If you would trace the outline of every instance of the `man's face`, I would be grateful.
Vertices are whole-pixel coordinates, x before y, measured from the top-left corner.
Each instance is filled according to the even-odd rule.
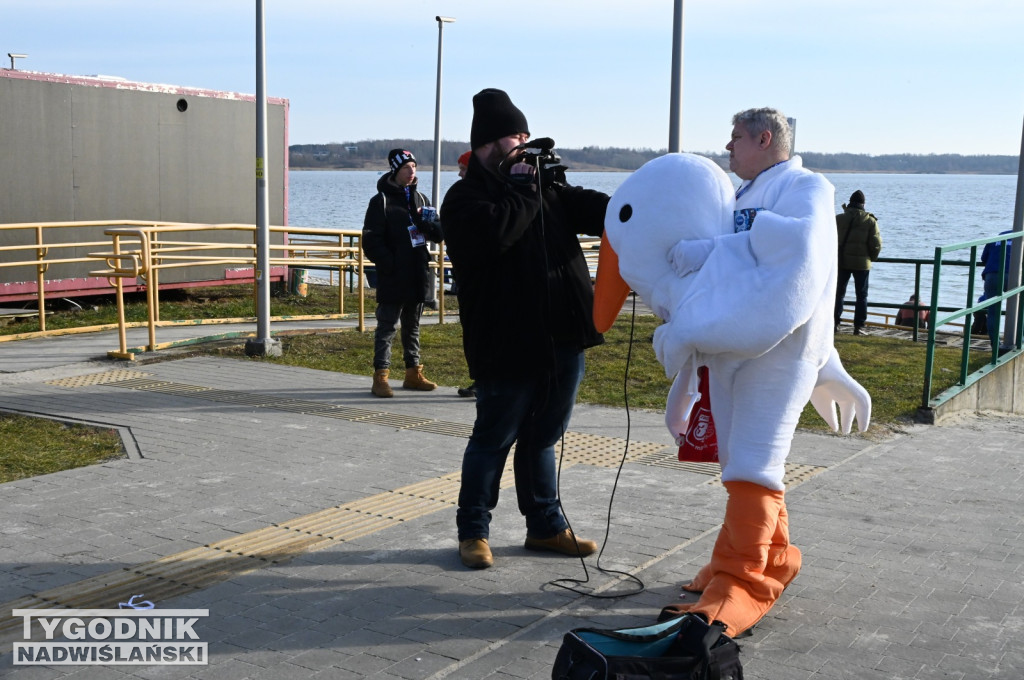
[[[730,141],[725,147],[730,153],[729,160],[731,169],[737,176],[744,180],[753,179],[766,165],[767,136],[770,141],[770,133],[765,132],[753,137],[742,124],[736,124],[733,129]]]
[[[402,187],[411,185],[415,179],[416,171],[416,162],[408,162],[400,167],[395,173],[394,179],[395,183]]]
[[[529,140],[529,135],[525,133],[519,133],[507,136],[495,141],[502,151],[504,156],[507,156],[517,145],[524,144]]]
[[[499,164],[506,159],[509,154],[516,146],[526,143],[529,139],[528,133],[518,133],[501,138],[482,147],[484,151],[483,164],[491,170],[497,173]]]

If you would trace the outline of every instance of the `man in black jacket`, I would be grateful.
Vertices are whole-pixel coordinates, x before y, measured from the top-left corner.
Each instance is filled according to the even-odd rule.
[[[378,193],[370,199],[364,220],[362,246],[367,257],[374,263],[377,274],[376,296],[377,300],[374,348],[374,374],[372,392],[377,397],[393,397],[393,392],[388,382],[392,343],[400,320],[406,373],[403,388],[418,390],[433,390],[438,386],[424,377],[420,358],[419,325],[424,303],[429,299],[430,255],[426,241],[442,242],[443,236],[439,222],[433,217],[424,218],[424,208],[431,204],[417,189],[415,156],[408,150],[394,149],[387,154],[391,172],[381,176],[377,184]]]
[[[464,455],[457,521],[460,558],[468,568],[485,568],[494,564],[489,544],[490,513],[497,504],[501,474],[513,442],[516,446],[514,469],[519,510],[526,517],[527,533],[525,548],[586,556],[597,550],[597,543],[574,536],[561,511],[558,495],[554,447],[567,428],[584,369],[583,350],[604,341],[592,322],[593,291],[590,275],[577,234],[601,235],[608,195],[566,185],[560,175],[548,172],[538,158],[523,157],[523,146],[530,137],[526,118],[502,90],[486,89],[473,96],[472,153],[466,175],[448,190],[442,208],[447,247],[455,272],[467,363],[476,387],[478,414]]]

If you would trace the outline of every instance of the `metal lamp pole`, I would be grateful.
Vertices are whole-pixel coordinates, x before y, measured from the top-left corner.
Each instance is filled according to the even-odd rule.
[[[256,0],[256,163],[255,167],[256,181],[256,217],[257,245],[255,272],[257,287],[257,337],[246,340],[245,351],[248,356],[280,356],[282,352],[279,341],[270,338],[270,290],[268,192],[266,155],[267,147],[267,113],[264,0]]]
[[[441,110],[442,68],[443,46],[443,24],[455,22],[455,18],[450,17],[436,16],[438,24],[438,45],[435,112],[434,141],[434,158],[432,178],[432,204],[437,207],[439,199],[441,152],[441,141],[440,132]]]
[[[673,34],[670,103],[669,139],[668,150],[671,154],[681,152],[682,63],[683,57],[683,0],[674,0]]]
[[[1001,348],[1017,348],[1018,343],[1017,330],[1020,324],[1018,312],[1020,308],[1019,294],[1006,300],[1005,305],[1006,312],[1003,338]],[[1012,235],[1019,235],[1024,229],[1024,132],[1022,132],[1021,151],[1019,161],[1015,205],[1012,224]],[[1007,289],[1017,288],[1021,283],[1022,253],[1024,243],[1024,239],[1014,242],[1010,248],[1010,258]]]
[[[438,45],[435,114],[434,139],[434,157],[432,173],[432,182],[431,203],[436,209],[439,205],[440,185],[441,149],[440,123],[441,119],[442,62],[443,52],[443,27],[445,23],[456,22],[454,17],[435,16],[438,26]],[[440,306],[440,313],[439,322],[443,323],[444,313],[444,292],[443,288],[444,266],[444,246],[442,242],[438,254],[438,298]]]

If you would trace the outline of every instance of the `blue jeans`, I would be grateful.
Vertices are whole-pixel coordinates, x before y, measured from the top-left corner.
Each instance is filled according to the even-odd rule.
[[[501,476],[512,444],[516,444],[513,466],[519,511],[526,518],[527,534],[535,538],[548,538],[569,527],[559,507],[555,446],[567,429],[584,370],[584,353],[556,348],[557,368],[551,373],[529,370],[523,375],[510,378],[480,378],[476,380],[476,421],[463,457],[461,485],[456,519],[459,539],[488,538],[491,513],[498,503]]]
[[[375,370],[390,368],[392,342],[396,334],[396,325],[400,319],[405,368],[412,368],[418,366],[420,357],[419,324],[423,308],[423,303],[378,303],[375,314],[377,322],[374,338],[374,355],[373,364]]]
[[[839,325],[843,307],[844,298],[851,273],[854,279],[855,293],[855,302],[854,325],[857,328],[863,327],[866,321],[867,313],[867,303],[868,285],[870,270],[847,270],[840,268],[838,273],[836,299],[834,316],[835,324]]]

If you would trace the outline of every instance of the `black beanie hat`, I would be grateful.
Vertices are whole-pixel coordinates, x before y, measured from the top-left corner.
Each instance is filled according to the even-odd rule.
[[[861,190],[857,190],[852,193],[849,201],[851,204],[859,204],[863,205],[865,202],[865,196]]]
[[[474,111],[471,129],[471,147],[475,149],[495,140],[511,135],[521,133],[529,134],[528,124],[525,115],[511,101],[507,93],[499,89],[487,88],[476,94],[473,98]]]
[[[399,149],[393,149],[388,154],[388,160],[392,173],[396,173],[404,164],[411,162],[416,164],[416,160],[411,151]]]

